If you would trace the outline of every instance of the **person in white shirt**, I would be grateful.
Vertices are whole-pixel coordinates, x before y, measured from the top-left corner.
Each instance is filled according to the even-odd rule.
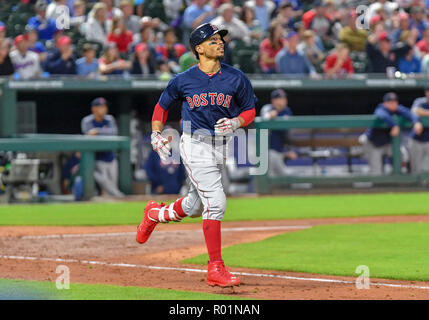
[[[82,25],[82,32],[85,36],[86,40],[98,42],[104,46],[107,44],[107,35],[111,29],[112,21],[107,19],[107,6],[103,3],[96,3],[90,13],[88,21]]]
[[[10,56],[12,62],[14,66],[15,71],[21,79],[28,79],[39,76],[42,71],[40,65],[39,55],[36,53],[28,50],[28,41],[26,35],[19,35],[14,39],[14,44],[15,50],[11,51]]]
[[[225,3],[220,6],[218,10],[219,16],[213,19],[210,23],[220,28],[228,30],[228,35],[233,39],[241,39],[245,41],[250,41],[250,37],[251,35],[249,30],[246,26],[243,21],[234,16],[234,6],[229,3]]]

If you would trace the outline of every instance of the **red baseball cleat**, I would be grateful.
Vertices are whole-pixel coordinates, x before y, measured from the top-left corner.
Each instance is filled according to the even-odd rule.
[[[240,279],[229,272],[226,268],[223,261],[218,261],[208,262],[208,268],[207,279],[206,283],[211,286],[229,287],[236,286],[240,285]]]
[[[149,213],[151,209],[156,208],[160,208],[166,204],[159,204],[154,201],[149,201],[146,206],[144,212],[144,216],[142,221],[138,227],[137,230],[136,241],[141,244],[145,243],[148,239],[158,223],[159,222],[154,219],[150,218]]]

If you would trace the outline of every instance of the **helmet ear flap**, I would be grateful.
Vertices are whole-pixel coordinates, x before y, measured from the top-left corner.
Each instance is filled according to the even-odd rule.
[[[197,60],[199,60],[199,54],[196,52],[195,47],[191,42],[191,40],[189,44],[189,45],[193,54],[194,54]]]

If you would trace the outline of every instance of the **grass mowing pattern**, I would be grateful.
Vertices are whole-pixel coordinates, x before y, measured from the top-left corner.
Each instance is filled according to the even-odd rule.
[[[238,297],[204,293],[153,288],[145,288],[129,286],[100,285],[96,284],[84,284],[70,283],[70,290],[57,290],[55,282],[41,281],[32,281],[5,279],[0,279],[0,299],[13,300],[17,299],[30,300],[36,299],[41,300],[49,299],[60,300],[230,300],[243,299]]]
[[[249,243],[232,246],[222,250],[222,255],[228,266],[314,273],[347,276],[358,276],[355,272],[357,266],[364,265],[368,266],[370,270],[370,277],[410,280],[420,280],[429,281],[429,223],[392,223],[385,224],[322,225],[296,232],[275,236],[259,242]],[[207,255],[203,255],[193,258],[183,262],[203,264],[207,261]]]
[[[264,220],[346,217],[396,215],[429,214],[429,193],[388,193],[382,194],[332,195],[271,197],[255,198],[233,198],[227,200],[227,209],[224,221]],[[92,226],[111,225],[123,225],[138,224],[141,220],[145,202],[123,202],[119,203],[83,203],[61,204],[13,205],[0,205],[0,225]],[[184,219],[185,223],[200,222],[200,218],[195,219]]]

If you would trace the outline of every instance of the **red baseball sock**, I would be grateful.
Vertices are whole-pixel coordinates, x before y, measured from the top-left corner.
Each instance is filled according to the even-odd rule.
[[[218,261],[222,260],[221,253],[221,221],[213,220],[203,220],[203,230],[206,244],[210,261]]]
[[[177,214],[178,216],[182,217],[182,218],[187,216],[183,209],[182,208],[182,202],[184,198],[184,197],[178,199],[174,202],[173,209]]]

